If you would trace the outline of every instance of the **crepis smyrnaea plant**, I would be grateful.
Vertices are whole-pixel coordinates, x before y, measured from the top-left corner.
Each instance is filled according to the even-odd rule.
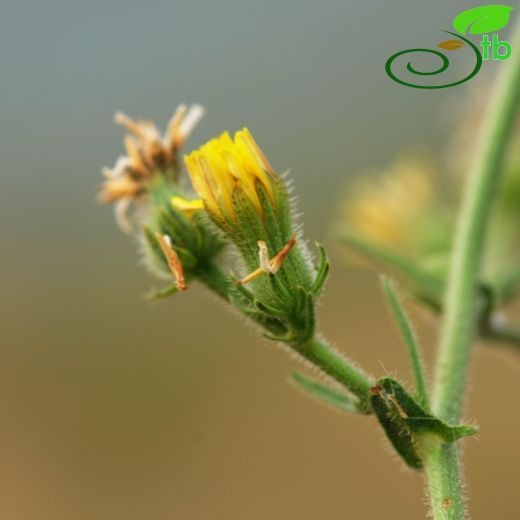
[[[476,332],[489,332],[498,307],[513,294],[519,280],[516,268],[503,284],[481,278],[481,261],[486,251],[484,237],[514,121],[520,93],[520,56],[514,54],[498,81],[480,141],[466,181],[446,256],[450,258],[439,270],[428,270],[420,254],[405,256],[366,233],[342,232],[342,239],[380,268],[398,275],[406,287],[442,319],[441,338],[433,385],[429,386],[419,343],[392,279],[382,276],[382,290],[407,350],[415,385],[408,389],[403,382],[387,376],[373,377],[328,343],[318,331],[315,308],[329,273],[329,261],[323,246],[307,247],[286,174],[277,173],[246,127],[232,135],[226,132],[180,159],[187,138],[204,112],[199,105],[178,107],[163,136],[151,121],[135,121],[119,112],[115,119],[129,131],[125,139],[126,154],[112,168],[103,170],[106,178],[99,192],[100,202],[114,204],[118,225],[135,240],[147,267],[167,285],[151,291],[148,298],[157,299],[183,292],[198,281],[257,326],[264,337],[285,346],[327,377],[317,380],[303,373],[294,373],[291,380],[313,398],[345,412],[373,416],[406,466],[425,474],[434,519],[465,519],[466,511],[457,445],[462,438],[476,434],[477,428],[460,420],[471,349]],[[365,215],[388,222],[384,197],[378,195],[375,215],[373,202],[355,205],[352,214],[366,227]],[[518,345],[520,336],[503,334],[502,340]],[[401,204],[414,208],[405,191]],[[236,254],[232,256],[222,254],[232,248]]]

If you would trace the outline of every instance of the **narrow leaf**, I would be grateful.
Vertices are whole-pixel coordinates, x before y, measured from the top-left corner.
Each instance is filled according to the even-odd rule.
[[[288,314],[286,311],[267,304],[255,298],[254,304],[260,311],[267,315],[278,317],[284,317]]]
[[[408,466],[418,470],[424,466],[417,450],[416,445],[412,431],[404,421],[395,416],[395,412],[391,407],[391,403],[382,395],[372,395],[370,399],[371,406],[388,439],[396,451]]]
[[[332,406],[343,411],[354,413],[362,413],[357,405],[356,401],[350,396],[333,389],[313,379],[309,378],[298,372],[294,372],[291,376],[292,380],[302,389],[308,394],[319,401]]]
[[[396,293],[392,281],[388,278],[382,275],[381,280],[382,288],[392,311],[398,328],[405,343],[415,383],[416,396],[419,403],[423,408],[427,409],[429,405],[428,391],[426,381],[421,348],[409,319],[402,306]]]
[[[320,293],[328,276],[330,268],[330,263],[327,256],[326,252],[324,248],[321,244],[317,244],[317,248],[319,253],[319,263],[316,277],[310,290],[311,293],[316,296]]]

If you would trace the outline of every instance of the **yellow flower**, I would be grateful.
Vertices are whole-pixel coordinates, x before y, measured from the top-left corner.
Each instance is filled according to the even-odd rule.
[[[202,200],[207,210],[213,215],[231,219],[235,218],[235,209],[233,203],[233,196],[236,189],[241,189],[257,212],[262,215],[263,211],[257,188],[259,184],[262,185],[270,199],[274,201],[273,185],[274,173],[268,161],[254,140],[248,129],[244,129],[235,133],[234,141],[227,132],[209,142],[185,157],[186,166],[195,190]]]

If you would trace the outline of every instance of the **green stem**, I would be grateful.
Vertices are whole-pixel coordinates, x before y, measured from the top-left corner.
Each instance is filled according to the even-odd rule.
[[[343,355],[336,351],[322,339],[316,337],[303,345],[294,348],[300,355],[344,386],[353,394],[359,398],[359,407],[368,412],[369,408],[368,400],[370,387],[374,385],[373,381],[360,370],[353,365]],[[229,300],[229,280],[217,265],[209,263],[197,268],[196,275],[199,280],[225,300]]]
[[[477,287],[486,229],[493,196],[500,179],[509,135],[513,127],[520,93],[520,52],[515,52],[510,63],[504,64],[505,70],[494,92],[488,117],[484,124],[482,137],[477,147],[477,157],[469,177],[458,220],[445,300],[445,315],[440,344],[440,348],[435,380],[435,388],[433,404],[434,411],[442,418],[448,421],[458,420],[462,406],[471,345],[474,337],[478,296]]]
[[[294,348],[298,353],[314,365],[320,368],[323,372],[331,377],[346,388],[360,400],[360,405],[365,411],[369,411],[369,404],[368,400],[370,387],[374,386],[374,382],[359,369],[354,366],[348,359],[334,349],[322,339],[315,337],[304,345]]]
[[[465,512],[460,473],[459,461],[456,443],[441,443],[436,435],[424,435],[421,440],[421,450],[422,458],[425,463],[425,471],[432,512],[434,520],[458,520],[464,518]]]
[[[475,334],[478,305],[478,281],[488,219],[494,194],[501,178],[505,152],[513,126],[520,94],[520,26],[517,22],[513,54],[510,63],[503,64],[504,69],[495,88],[480,140],[477,144],[475,161],[471,169],[459,214],[445,297],[444,318],[436,369],[432,408],[434,413],[449,423],[459,420],[463,403],[471,349]],[[437,520],[459,520],[464,518],[463,500],[456,453],[439,440],[424,445],[424,460],[429,486],[433,518]],[[450,501],[456,506],[446,510],[440,505]]]

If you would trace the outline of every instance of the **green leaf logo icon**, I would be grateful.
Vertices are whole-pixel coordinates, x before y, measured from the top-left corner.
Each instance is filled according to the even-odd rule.
[[[504,27],[508,24],[511,12],[513,7],[505,5],[489,5],[485,6],[481,6],[464,11],[458,14],[453,21],[453,25],[456,31],[462,34],[466,34],[469,29],[469,34],[482,34],[494,32]]]

